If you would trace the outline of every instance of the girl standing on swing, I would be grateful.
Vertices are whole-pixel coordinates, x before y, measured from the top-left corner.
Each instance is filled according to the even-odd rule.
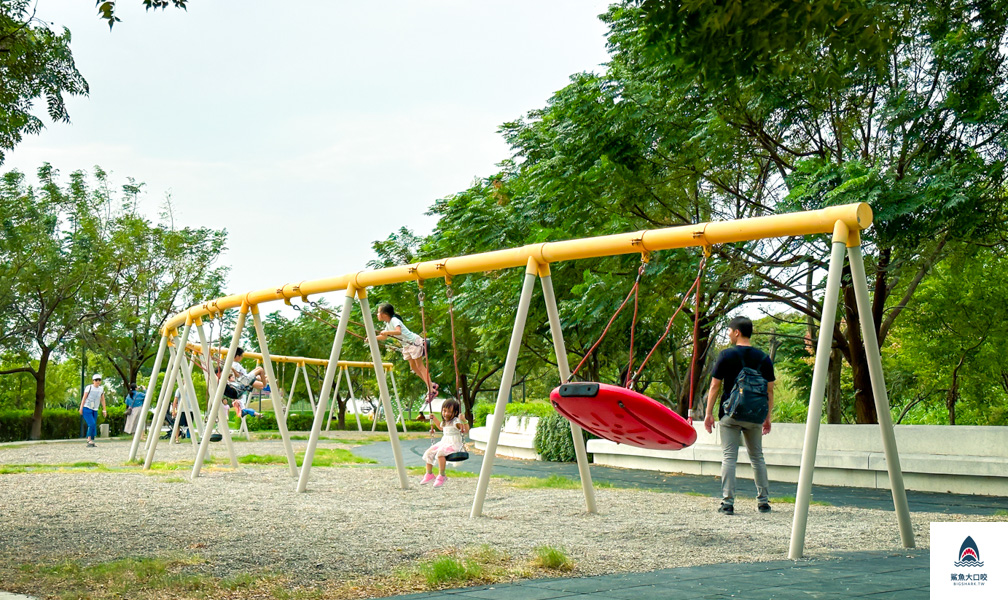
[[[385,324],[384,330],[377,335],[378,342],[390,337],[394,338],[401,343],[401,351],[404,359],[407,360],[412,371],[423,380],[427,387],[428,391],[426,402],[430,402],[438,394],[439,384],[431,382],[428,370],[423,361],[426,354],[426,340],[419,335],[410,331],[404,324],[400,316],[396,314],[392,305],[388,303],[383,303],[378,306],[378,319]]]

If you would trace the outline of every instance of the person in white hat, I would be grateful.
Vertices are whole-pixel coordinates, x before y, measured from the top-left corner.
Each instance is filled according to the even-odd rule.
[[[92,384],[86,387],[83,394],[79,410],[84,419],[87,424],[87,446],[92,447],[96,446],[94,440],[96,436],[97,420],[97,411],[100,403],[103,416],[107,416],[107,409],[101,374],[95,373],[93,377]]]

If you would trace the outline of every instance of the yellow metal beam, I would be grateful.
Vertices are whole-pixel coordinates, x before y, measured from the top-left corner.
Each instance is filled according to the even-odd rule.
[[[163,330],[165,335],[184,324],[187,318],[215,317],[226,310],[241,307],[244,302],[255,308],[262,303],[333,292],[352,287],[362,291],[369,287],[526,266],[530,258],[540,265],[580,259],[651,252],[676,248],[699,247],[759,239],[833,233],[838,222],[842,222],[850,232],[853,239],[859,239],[856,233],[870,226],[873,218],[871,207],[864,202],[816,210],[720,222],[715,222],[528,245],[521,247],[346,274],[336,277],[307,281],[223,297],[194,306],[168,319]]]
[[[278,355],[270,354],[271,361],[275,363],[287,363],[303,365],[321,366],[326,367],[329,363],[328,359],[321,359],[306,357],[302,357]],[[374,369],[374,364],[369,361],[341,361],[336,362],[339,367]],[[262,361],[262,354],[250,351],[245,351],[243,357]],[[202,354],[202,348],[199,344],[187,343],[187,349],[197,354]],[[227,355],[227,349],[210,348],[210,353],[215,355],[222,356]],[[385,371],[391,371],[394,365],[391,363],[383,362],[382,364]],[[169,339],[169,345],[174,346],[173,342]]]

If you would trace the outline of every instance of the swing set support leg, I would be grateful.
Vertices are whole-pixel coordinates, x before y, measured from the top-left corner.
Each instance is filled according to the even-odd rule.
[[[470,519],[481,516],[487,488],[492,470],[511,385],[513,379],[536,277],[539,269],[538,263],[531,256],[527,263],[526,271],[517,310],[493,417],[493,422],[489,429],[489,437],[481,468]]]
[[[409,482],[405,468],[403,455],[393,411],[385,371],[383,367],[381,353],[376,336],[374,324],[365,289],[359,289],[357,294],[369,345],[379,390],[381,401],[386,417],[386,423],[394,458],[402,489],[409,489]],[[389,419],[390,414],[393,418]]]
[[[331,389],[335,375],[338,370],[338,362],[346,332],[355,294],[354,287],[348,287],[334,340],[320,393],[322,397],[327,397]],[[296,490],[300,493],[306,490],[309,475],[319,437],[321,433],[322,422],[325,417],[324,405],[320,403],[316,409],[314,416],[313,424],[300,473]]]
[[[167,348],[168,336],[162,335],[150,378],[140,414],[136,422],[136,429],[134,433],[128,458],[128,462],[136,459],[140,441],[144,431],[146,429],[147,417],[153,398],[157,391],[157,385],[158,377],[163,359]]]
[[[570,370],[552,281],[548,265],[544,265],[541,269],[540,279],[556,356],[560,380],[566,382],[570,374]],[[572,439],[585,498],[586,512],[591,513],[598,513],[594,491],[582,429],[571,421]]]

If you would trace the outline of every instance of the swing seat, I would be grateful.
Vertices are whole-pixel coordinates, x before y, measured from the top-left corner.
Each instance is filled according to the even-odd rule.
[[[569,420],[599,437],[618,443],[644,448],[664,450],[677,450],[691,445],[696,441],[697,435],[691,424],[669,408],[637,392],[615,385],[602,383],[580,382],[561,385],[551,392],[550,399],[556,410]]]
[[[445,456],[446,462],[461,462],[467,460],[469,457],[469,452],[463,449],[459,451],[451,453]]]

